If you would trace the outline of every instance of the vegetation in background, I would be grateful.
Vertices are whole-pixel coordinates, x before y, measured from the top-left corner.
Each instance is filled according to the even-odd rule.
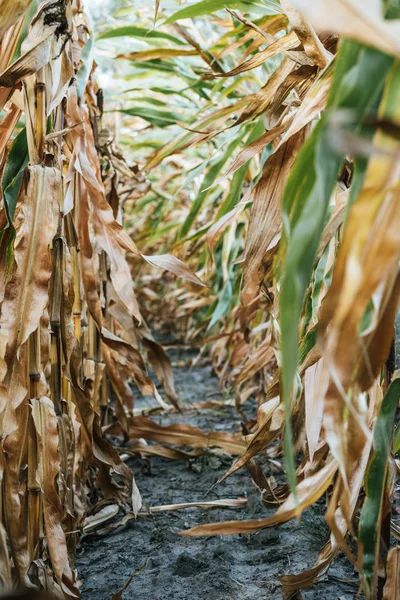
[[[100,57],[116,73],[105,100],[93,74],[93,34],[80,2],[22,2],[19,13],[0,1],[2,133],[1,329],[2,517],[0,549],[5,565],[0,572],[3,584],[53,581],[53,588],[71,597],[78,594],[73,566],[77,530],[91,526],[84,516],[118,504],[135,517],[142,503],[131,472],[107,439],[109,433],[139,445],[142,438],[158,442],[157,451],[176,459],[180,450],[166,446],[219,447],[238,457],[224,478],[246,464],[265,501],[278,509],[266,519],[213,523],[182,532],[186,536],[251,532],[288,521],[321,498],[326,498],[326,520],[332,532],[313,567],[302,574],[282,576],[283,596],[289,598],[318,581],[341,549],[357,568],[365,598],[398,597],[398,546],[389,547],[391,533],[398,539],[399,525],[391,517],[391,500],[398,473],[398,434],[392,435],[400,393],[391,353],[400,288],[399,243],[400,8],[396,0],[331,0],[328,7],[322,0],[203,1],[182,5],[160,2],[121,6],[95,41]],[[144,395],[153,395],[163,410],[179,409],[169,361],[144,323],[173,326],[208,350],[223,387],[232,390],[238,411],[251,396],[258,404],[257,421],[244,423],[245,435],[204,432],[184,424],[164,428],[134,411],[130,378]],[[261,453],[284,460],[288,484],[273,488],[254,458]],[[148,359],[166,392],[163,400],[148,376],[142,354]],[[53,575],[38,566],[39,557],[51,566]]]

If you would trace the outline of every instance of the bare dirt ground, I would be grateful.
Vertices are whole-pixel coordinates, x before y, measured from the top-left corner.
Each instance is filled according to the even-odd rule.
[[[319,550],[326,540],[328,533],[322,517],[322,508],[317,505],[305,512],[300,522],[293,521],[274,529],[265,529],[255,534],[198,538],[177,536],[177,532],[204,523],[236,519],[264,518],[273,512],[260,504],[259,495],[253,484],[249,473],[243,469],[212,490],[205,500],[248,496],[247,508],[232,509],[222,508],[209,510],[191,509],[160,513],[133,521],[103,537],[88,536],[83,539],[78,553],[77,568],[83,582],[82,595],[84,600],[108,600],[119,591],[132,574],[146,564],[142,572],[134,578],[123,595],[123,599],[158,600],[277,600],[282,598],[279,575],[300,572],[314,564]],[[232,461],[231,457],[211,453],[188,462],[169,460],[157,457],[152,458],[150,471],[145,461],[134,459],[130,462],[144,502],[150,506],[204,500],[206,491],[226,472]],[[175,368],[176,386],[183,404],[221,398],[217,380],[210,367],[191,367],[183,365],[192,355],[187,352],[172,350],[170,356]],[[302,592],[303,600],[353,600],[358,589],[357,578],[352,567],[342,555],[333,564],[324,580],[311,590]],[[233,432],[240,429],[240,418],[233,408],[225,407],[201,412],[192,411],[183,415],[176,414],[156,418],[163,425],[185,421],[202,428]],[[247,409],[255,414],[255,407]]]

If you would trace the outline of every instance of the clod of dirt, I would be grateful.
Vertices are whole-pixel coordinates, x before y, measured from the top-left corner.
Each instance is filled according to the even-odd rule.
[[[209,569],[209,564],[203,560],[199,560],[190,556],[187,552],[180,554],[176,561],[174,567],[174,573],[180,577],[191,577],[195,576],[201,572]]]

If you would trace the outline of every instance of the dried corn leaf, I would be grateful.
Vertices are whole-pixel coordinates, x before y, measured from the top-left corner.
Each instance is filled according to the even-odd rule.
[[[274,515],[268,518],[264,519],[244,521],[230,521],[203,525],[181,532],[180,535],[193,536],[228,535],[238,533],[251,533],[267,527],[271,527],[287,521],[301,514],[303,510],[315,502],[328,488],[337,470],[337,462],[331,461],[316,473],[305,479],[297,486],[297,491],[298,499],[292,494],[282,505]]]

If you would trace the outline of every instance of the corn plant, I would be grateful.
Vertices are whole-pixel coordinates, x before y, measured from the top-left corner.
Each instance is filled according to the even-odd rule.
[[[98,500],[106,506],[113,500],[137,514],[142,502],[131,472],[102,432],[116,417],[122,430],[128,436],[128,420],[133,410],[133,388],[127,383],[131,380],[142,394],[154,396],[163,406],[167,406],[149,377],[141,351],[143,343],[160,381],[165,383],[168,401],[177,406],[169,361],[146,327],[135,294],[128,258],[153,262],[199,284],[200,280],[173,256],[144,257],[120,223],[120,208],[116,185],[131,169],[114,151],[102,126],[103,105],[101,92],[94,77],[93,32],[80,0],[52,0],[45,2],[0,2],[0,68],[2,205],[1,210],[1,366],[0,403],[1,425],[0,578],[5,588],[18,584],[43,587],[63,597],[79,597],[74,562],[77,539],[84,519]],[[101,489],[100,499],[92,491]]]
[[[366,598],[398,596],[398,547],[390,547],[390,532],[398,536],[398,526],[391,519],[391,499],[396,476],[399,435],[392,436],[399,398],[399,381],[393,367],[394,323],[400,287],[398,261],[399,4],[394,0],[333,0],[329,2],[301,0],[223,2],[206,0],[171,11],[159,4],[120,9],[120,26],[101,33],[100,39],[125,42],[119,54],[126,101],[106,96],[108,110],[93,71],[93,32],[80,1],[11,2],[0,1],[0,72],[2,201],[1,220],[1,465],[0,578],[7,588],[19,583],[47,588],[67,597],[78,597],[74,559],[78,535],[87,514],[117,503],[134,519],[142,503],[132,473],[105,435],[112,434],[139,446],[141,438],[202,449],[216,445],[238,458],[223,478],[246,465],[268,504],[278,507],[274,515],[264,519],[209,524],[182,533],[189,536],[251,532],[286,522],[323,497],[327,500],[326,519],[332,533],[313,567],[302,574],[282,576],[283,596],[289,598],[321,578],[341,549],[357,568]],[[163,311],[157,320],[176,319],[188,339],[201,339],[225,387],[233,389],[238,410],[253,395],[258,403],[257,422],[248,423],[247,435],[204,432],[187,424],[165,427],[134,413],[131,380],[143,395],[153,395],[164,411],[179,408],[170,365],[162,347],[153,339],[142,315],[156,323],[161,297]],[[288,482],[271,491],[255,456],[283,456]],[[147,373],[143,349],[167,395],[164,401]],[[153,266],[185,279],[184,287],[169,275],[156,276]],[[180,451],[160,446],[152,450],[174,458]],[[115,142],[124,147],[126,163]]]
[[[395,593],[397,548],[389,549],[391,497],[395,478],[393,428],[399,397],[398,381],[393,364],[394,321],[398,303],[398,181],[399,7],[397,2],[338,0],[332,3],[284,0],[277,2],[222,3],[205,1],[183,6],[177,12],[149,7],[148,13],[128,9],[133,23],[102,32],[101,39],[128,38],[146,40],[147,49],[120,52],[119,59],[131,62],[125,76],[130,105],[119,108],[125,115],[120,136],[150,181],[149,191],[127,211],[127,223],[134,236],[143,233],[150,248],[172,247],[203,276],[210,289],[186,292],[170,283],[171,297],[180,300],[179,314],[190,337],[201,335],[224,385],[234,388],[238,409],[254,393],[259,404],[257,425],[250,430],[246,450],[225,476],[248,464],[261,451],[274,456],[280,442],[289,484],[276,491],[270,501],[281,504],[274,517],[255,521],[217,523],[192,529],[185,535],[207,535],[249,532],[288,521],[325,495],[328,499],[326,517],[332,532],[314,567],[301,575],[282,577],[285,598],[321,578],[340,549],[358,568],[365,597],[374,598],[381,594],[387,560],[386,598]],[[166,283],[148,280],[142,300],[149,313],[157,303],[156,290]],[[149,96],[147,82],[168,74],[170,85],[154,85]],[[122,138],[128,129],[138,130],[137,141]],[[348,543],[349,536],[358,542],[357,557]],[[253,471],[256,483],[260,482],[260,468]],[[157,19],[160,26],[154,30],[150,21]]]

